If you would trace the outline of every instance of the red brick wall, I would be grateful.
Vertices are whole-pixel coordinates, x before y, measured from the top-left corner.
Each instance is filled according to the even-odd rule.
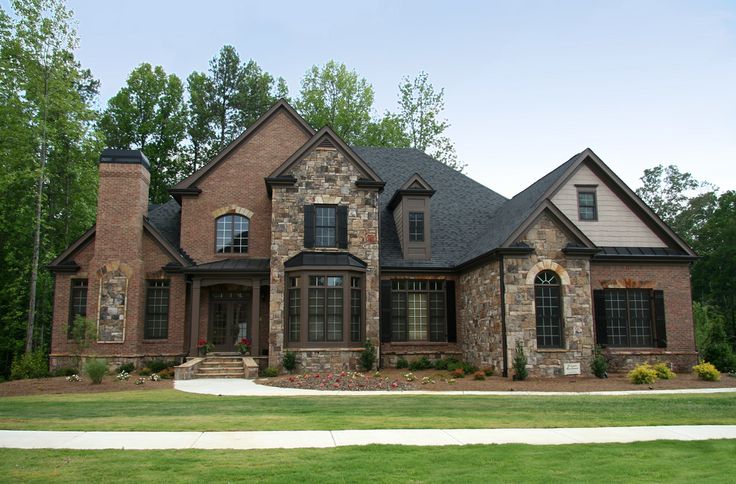
[[[181,223],[182,223],[181,242],[182,248],[198,263],[208,262],[224,258],[233,258],[233,254],[215,255],[215,219],[211,212],[226,206],[235,205],[255,212],[250,222],[248,257],[269,258],[271,251],[271,202],[268,197],[264,179],[307,141],[308,137],[296,121],[284,112],[280,110],[246,142],[237,148],[202,180],[197,185],[203,191],[198,197],[183,197]]]
[[[682,369],[691,363],[697,362],[692,311],[690,273],[689,264],[683,263],[664,264],[660,263],[607,263],[593,262],[591,266],[591,285],[593,290],[609,287],[636,287],[656,289],[664,291],[665,312],[667,336],[667,348],[641,349],[609,349],[609,353],[614,360],[614,366],[619,366],[623,369],[639,362],[662,360],[671,360],[678,368]]]

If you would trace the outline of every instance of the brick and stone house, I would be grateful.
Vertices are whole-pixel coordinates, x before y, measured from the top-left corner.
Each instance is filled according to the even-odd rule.
[[[97,223],[49,266],[56,274],[51,365],[63,367],[74,354],[66,327],[77,314],[97,322],[97,336],[87,353],[121,362],[155,358],[180,359],[197,354],[198,340],[210,341],[217,351],[230,352],[243,336],[252,339],[252,353],[261,366],[279,366],[285,351],[296,352],[301,370],[355,368],[366,339],[378,345],[380,366],[393,366],[398,358],[454,356],[507,376],[519,340],[525,349],[532,375],[562,375],[565,369],[587,373],[595,344],[601,345],[617,369],[643,361],[666,361],[681,369],[695,362],[689,267],[696,254],[638,198],[590,149],[582,151],[509,200],[419,151],[411,149],[349,147],[329,127],[315,132],[285,101],[280,101],[211,161],[169,190],[172,198],[163,205],[148,205],[149,163],[139,151],[105,150],[100,157]]]

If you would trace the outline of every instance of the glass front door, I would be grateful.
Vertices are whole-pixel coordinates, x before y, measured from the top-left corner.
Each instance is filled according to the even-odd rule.
[[[236,351],[235,344],[244,338],[250,338],[250,294],[243,290],[229,291],[213,290],[210,295],[209,341],[213,343],[215,351],[230,352]]]

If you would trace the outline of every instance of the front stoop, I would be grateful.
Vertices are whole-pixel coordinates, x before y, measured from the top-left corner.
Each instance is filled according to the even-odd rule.
[[[244,378],[245,376],[243,357],[239,356],[222,356],[216,355],[214,356],[207,356],[198,367],[194,377],[199,379],[202,378]]]

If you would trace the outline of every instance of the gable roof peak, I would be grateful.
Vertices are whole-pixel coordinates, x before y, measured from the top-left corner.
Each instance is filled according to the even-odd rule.
[[[286,112],[306,134],[311,137],[315,134],[315,131],[306,121],[283,97],[276,102],[250,126],[239,136],[224,148],[212,159],[193,174],[182,180],[170,189],[175,198],[181,196],[182,191],[190,190],[196,188],[196,184],[207,175],[209,171],[217,165],[239,146],[251,137],[269,120],[279,112]]]

